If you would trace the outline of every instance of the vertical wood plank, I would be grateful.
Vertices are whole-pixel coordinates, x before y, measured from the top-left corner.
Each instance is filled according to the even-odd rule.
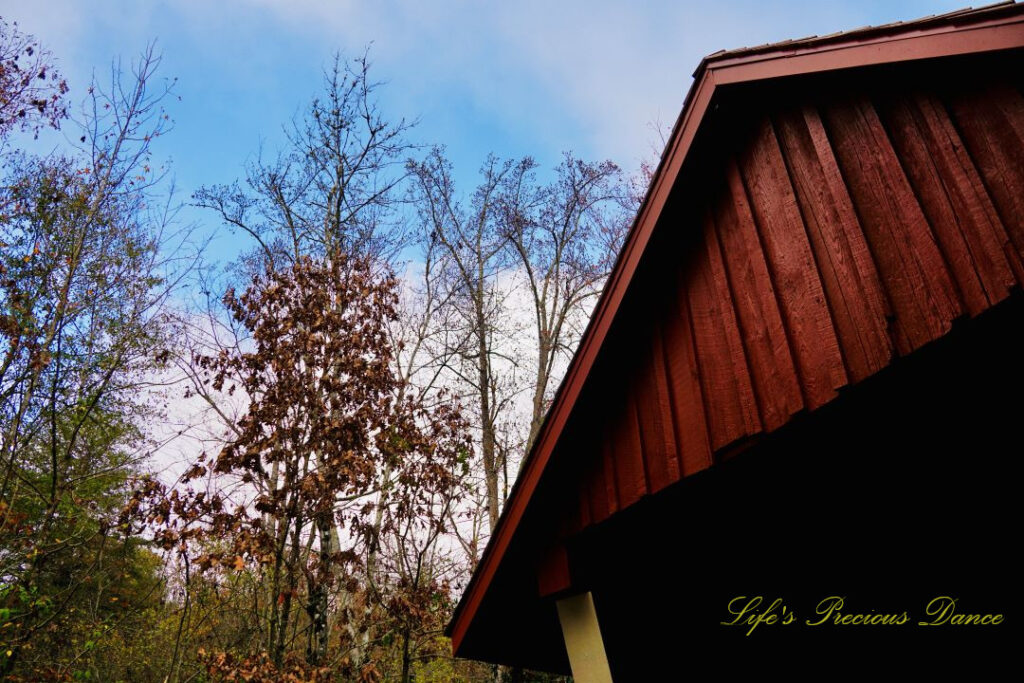
[[[745,147],[740,158],[740,166],[777,296],[805,398],[809,408],[819,407],[835,396],[836,390],[848,381],[831,314],[828,308],[818,269],[773,127],[768,117],[763,117],[758,123],[751,143]]]
[[[726,168],[725,188],[715,202],[713,225],[710,217],[707,231],[721,249],[750,367],[764,429],[771,430],[781,426],[791,415],[804,407],[802,394],[772,279],[769,272],[737,165],[731,159]]]
[[[543,598],[566,590],[571,587],[571,574],[567,549],[562,543],[556,543],[555,545],[542,552],[537,566],[537,581],[538,595]]]
[[[888,364],[892,356],[892,345],[887,331],[888,301],[824,127],[815,107],[806,106],[781,112],[776,118],[780,141],[829,303],[848,370],[853,381],[860,381]]]
[[[711,466],[714,453],[747,436],[780,427],[805,406],[813,408],[830,401],[839,387],[885,368],[895,353],[906,353],[944,334],[957,316],[982,312],[1001,300],[1024,276],[1024,99],[1012,88],[988,85],[983,92],[944,93],[945,103],[932,93],[918,92],[872,101],[863,96],[782,110],[760,121],[749,144],[726,164],[719,191],[686,209],[700,224],[701,239],[687,246],[679,268],[676,300],[645,329],[620,324],[618,335],[633,368],[612,365],[619,376],[602,387],[617,399],[599,409],[604,437],[581,463],[585,473],[575,499],[566,496],[559,527],[571,533],[593,524],[686,476]]]
[[[836,155],[895,313],[896,345],[905,354],[949,331],[953,319],[963,312],[956,289],[930,227],[912,190],[872,103],[864,97],[859,96],[828,104],[823,110]]]
[[[638,501],[647,491],[645,472],[637,420],[636,403],[633,397],[626,390],[624,400],[617,403],[622,408],[617,411],[614,417],[613,439],[616,488],[620,507],[624,508]]]
[[[1006,237],[1001,223],[991,220],[996,216],[987,196],[971,179],[977,177],[972,166],[955,151],[962,146],[954,131],[948,128],[944,109],[923,92],[909,96],[889,97],[879,101],[879,109],[891,139],[924,212],[931,224],[970,314],[976,315],[1006,297],[1014,278],[1004,253]],[[1004,233],[1002,244],[995,236]]]
[[[632,392],[636,400],[643,453],[651,494],[658,491],[679,479],[677,452],[670,405],[660,350],[660,341],[653,325],[651,333],[642,335],[640,339],[648,342],[641,363],[641,371],[637,373]]]
[[[591,501],[592,493],[595,488],[594,484],[596,467],[600,463],[601,455],[596,443],[591,441],[592,444],[582,459],[581,466],[581,479],[575,483],[577,494],[576,528],[572,532],[581,531],[592,524],[592,509],[593,505]]]
[[[687,476],[710,466],[712,462],[710,438],[695,350],[688,299],[684,286],[685,280],[679,272],[676,307],[668,312],[661,330],[670,401],[672,405],[682,476]]]
[[[946,99],[958,129],[974,162],[1001,221],[1012,241],[1016,252],[1010,262],[1019,281],[1024,281],[1024,268],[1020,265],[1024,257],[1024,151],[1024,99],[1015,89],[1003,84],[978,88],[969,88],[952,91],[946,94]]]
[[[761,426],[749,371],[733,304],[713,225],[708,214],[704,215],[703,244],[698,248],[687,289],[696,350],[713,451],[760,430]]]
[[[654,322],[651,338],[651,363],[655,397],[664,431],[666,470],[669,483],[674,483],[682,477],[681,449],[670,385],[671,381],[667,365],[663,339],[663,320],[666,314],[673,315],[675,311],[662,309],[666,311]]]
[[[953,196],[958,216],[964,216],[961,225],[990,299],[993,303],[1002,299],[1003,289],[1024,282],[1024,263],[1013,247],[1011,238],[1000,218],[975,164],[941,100],[932,92],[920,103],[920,111],[927,125],[926,129],[933,138],[935,148],[941,150],[939,168],[946,185],[958,189]],[[1018,138],[1024,125],[1024,101],[1018,111]],[[1024,172],[1018,165],[1018,181],[1022,185],[1020,191],[1024,194]],[[1019,149],[1024,153],[1024,144]]]

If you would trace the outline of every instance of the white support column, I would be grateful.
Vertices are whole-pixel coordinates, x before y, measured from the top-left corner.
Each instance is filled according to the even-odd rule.
[[[577,683],[613,683],[591,592],[581,594],[565,598],[557,601],[557,609],[574,680]]]

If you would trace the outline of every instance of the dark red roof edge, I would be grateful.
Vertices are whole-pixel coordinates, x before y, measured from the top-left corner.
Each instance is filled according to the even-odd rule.
[[[696,134],[717,86],[848,68],[1024,47],[1024,4],[1006,2],[975,9],[966,9],[912,21],[757,47],[715,53],[702,59],[649,188],[577,350],[560,385],[537,438],[514,485],[492,536],[447,628],[456,655],[542,475],[604,341]]]

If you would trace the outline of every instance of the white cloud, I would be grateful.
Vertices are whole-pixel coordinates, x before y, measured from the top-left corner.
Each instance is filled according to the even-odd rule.
[[[105,34],[112,51],[130,54],[155,35],[190,37],[183,43],[200,52],[209,65],[209,86],[192,85],[201,97],[215,98],[220,87],[227,98],[242,88],[264,88],[269,96],[292,97],[287,85],[298,79],[305,83],[337,47],[352,55],[371,43],[376,76],[389,80],[388,99],[400,113],[429,117],[430,129],[469,139],[476,130],[498,137],[491,146],[514,140],[554,160],[561,149],[574,149],[585,155],[611,157],[630,167],[649,152],[652,120],[668,125],[675,119],[700,57],[712,51],[838,30],[951,9],[959,0],[905,3],[770,1],[620,3],[604,0],[554,2],[537,0],[487,3],[462,0],[423,2],[332,0],[241,0],[213,3],[203,0],[184,0],[170,5],[112,2],[79,3],[67,0],[18,4],[13,14],[78,69],[85,43]],[[230,104],[212,104],[216,114],[229,110]],[[487,145],[489,141],[472,139],[474,145]],[[466,145],[468,140],[439,140]]]
[[[685,2],[627,3],[596,0],[560,2],[528,0],[517,2],[485,3],[456,0],[445,2],[329,2],[322,0],[252,0],[294,31],[302,31],[320,40],[353,47],[374,41],[374,56],[408,94],[410,109],[459,92],[470,98],[481,115],[492,117],[509,130],[521,129],[539,147],[556,152],[563,148],[587,146],[589,153],[615,158],[628,165],[647,153],[652,134],[646,125],[654,120],[669,124],[675,119],[700,57],[713,51],[845,29],[950,9],[957,0],[920,5],[841,2]]]

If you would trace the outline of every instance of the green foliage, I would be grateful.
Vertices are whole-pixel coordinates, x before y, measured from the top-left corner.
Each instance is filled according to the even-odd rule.
[[[144,396],[169,335],[162,309],[167,296],[160,226],[148,212],[153,184],[147,145],[167,124],[148,82],[157,61],[148,54],[138,68],[134,84],[122,83],[117,73],[110,89],[90,88],[91,117],[83,131],[89,155],[36,157],[6,150],[0,185],[0,611],[0,673],[12,680],[106,680],[158,678],[143,673],[136,655],[148,640],[136,636],[161,609],[164,589],[159,560],[124,521],[122,512],[148,447],[142,424],[155,415]],[[0,106],[21,95],[10,90],[9,61],[0,65]],[[42,121],[56,125],[62,104],[56,99],[37,108]],[[11,32],[0,23],[0,56],[10,51]],[[0,122],[0,139],[12,129],[7,120]],[[125,659],[111,659],[111,650],[123,650]]]

